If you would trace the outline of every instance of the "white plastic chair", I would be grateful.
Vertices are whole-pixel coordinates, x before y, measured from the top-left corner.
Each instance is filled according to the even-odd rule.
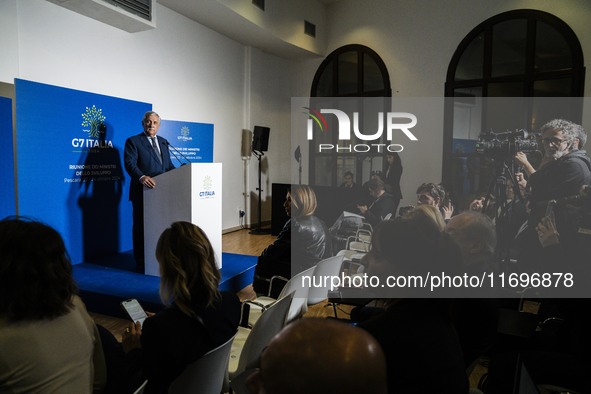
[[[314,266],[292,277],[286,284],[282,290],[278,298],[279,299],[289,294],[294,293],[292,302],[286,317],[286,322],[290,321],[307,311],[307,302],[308,288],[302,286],[302,276],[312,276],[316,266]],[[262,296],[255,300],[246,302],[250,305],[249,318],[249,324],[252,328],[264,312],[273,304],[278,300],[270,297]]]
[[[349,250],[360,252],[369,252],[371,245],[369,242],[362,241],[359,237],[355,236],[350,236],[347,240],[346,249]]]
[[[234,338],[233,336],[228,341],[207,353],[197,360],[187,366],[183,371],[170,385],[168,391],[169,394],[188,394],[192,393],[213,394],[217,394],[221,393],[224,383],[228,366],[231,348]]]
[[[230,381],[246,369],[247,365],[255,361],[271,339],[283,328],[294,294],[293,292],[278,300],[263,313],[251,330],[240,326],[234,339],[230,353],[230,359],[228,369],[228,374]]]
[[[307,305],[314,305],[319,303],[328,298],[328,294],[332,281],[327,278],[338,276],[341,272],[344,256],[338,255],[323,260],[318,263],[315,268],[313,274],[312,283],[315,284],[308,289],[307,300]]]
[[[135,390],[133,394],[143,394],[144,391],[148,381],[147,380],[143,380],[145,381]]]

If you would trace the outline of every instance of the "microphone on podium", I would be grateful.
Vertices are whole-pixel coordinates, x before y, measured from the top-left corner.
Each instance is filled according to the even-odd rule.
[[[173,146],[166,140],[164,139],[163,141],[165,145],[169,147],[172,150],[169,150],[180,164],[181,164],[181,166],[192,163],[189,159]],[[186,162],[184,163],[180,160],[177,154],[181,156]]]

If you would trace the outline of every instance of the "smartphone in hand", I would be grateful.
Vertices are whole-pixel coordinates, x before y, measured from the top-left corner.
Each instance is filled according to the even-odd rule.
[[[127,299],[129,300],[121,301],[121,305],[127,313],[133,322],[137,322],[139,321],[142,326],[144,321],[148,316],[140,304],[137,299]]]

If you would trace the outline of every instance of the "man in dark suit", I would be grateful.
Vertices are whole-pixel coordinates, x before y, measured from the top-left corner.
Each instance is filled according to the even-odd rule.
[[[129,198],[133,207],[133,227],[132,231],[133,237],[134,256],[138,271],[143,272],[144,268],[143,187],[154,188],[157,184],[152,177],[171,170],[175,168],[170,158],[167,140],[156,135],[160,125],[160,116],[152,111],[147,111],[142,120],[143,132],[127,139],[125,144],[124,159],[125,168],[131,178]]]

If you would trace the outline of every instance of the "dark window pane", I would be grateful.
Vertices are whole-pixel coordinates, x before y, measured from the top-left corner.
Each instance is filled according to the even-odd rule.
[[[513,19],[496,24],[493,28],[492,49],[492,69],[491,74],[493,77],[525,74],[527,19]]]
[[[384,89],[384,79],[381,71],[375,60],[366,53],[363,54],[364,68],[363,70],[364,74],[363,80],[364,86],[364,92],[369,92]]]
[[[371,172],[378,171],[382,171],[384,163],[383,162],[383,155],[378,156],[376,155],[371,155],[363,159],[362,164],[362,184],[370,180]]]
[[[345,172],[349,172],[353,173],[353,178],[354,182],[358,183],[357,178],[358,174],[356,172],[357,156],[352,155],[350,156],[339,156],[336,158],[337,164],[337,170],[336,168],[337,176],[337,186],[344,182],[344,176]]]
[[[579,123],[580,121],[580,110],[582,107],[583,99],[579,97],[537,97],[533,99],[533,109],[531,130],[535,131],[539,131],[540,127],[552,119],[565,119]]]
[[[468,88],[455,89],[454,97],[453,138],[457,140],[477,140],[481,132],[482,122],[482,88],[478,87]]]
[[[457,66],[455,76],[456,81],[476,79],[479,79],[483,77],[483,62],[484,40],[484,33],[480,33],[466,48],[462,54]]]
[[[529,98],[517,97],[504,97],[502,98],[487,98],[485,102],[485,120],[483,126],[483,131],[498,133],[509,131],[513,131],[529,127],[528,108]]]
[[[321,97],[329,97],[333,96],[333,70],[334,62],[331,61],[327,64],[322,73],[318,81],[316,89],[316,96]]]
[[[333,186],[333,175],[335,168],[335,160],[333,156],[324,156],[316,155],[314,169],[313,167],[315,178],[315,185]]]
[[[510,83],[490,83],[488,86],[488,97],[520,97],[524,96],[524,83],[520,82],[514,82]]]
[[[338,94],[343,95],[357,93],[358,91],[358,56],[357,52],[346,52],[338,56]]]
[[[572,78],[563,78],[559,79],[534,81],[534,97],[568,97],[571,95],[572,87]]]
[[[572,68],[572,54],[570,48],[563,35],[553,27],[543,22],[538,21],[536,27],[535,71],[550,71],[563,70]]]

